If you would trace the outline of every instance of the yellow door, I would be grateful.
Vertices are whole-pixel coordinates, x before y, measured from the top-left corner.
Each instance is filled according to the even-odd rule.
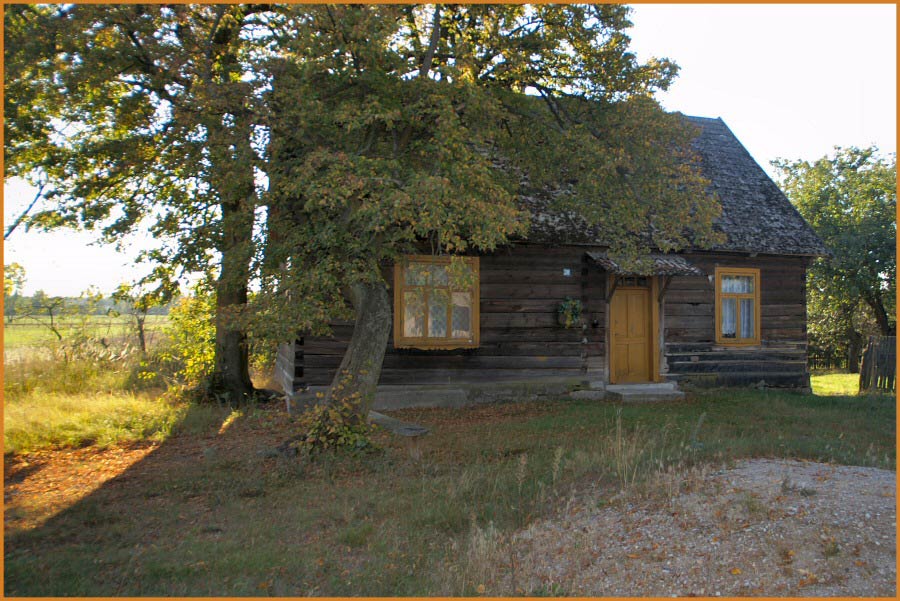
[[[610,361],[611,383],[627,383],[648,382],[652,380],[651,371],[651,335],[650,290],[645,288],[619,288],[614,293],[610,307],[611,333],[611,350]]]

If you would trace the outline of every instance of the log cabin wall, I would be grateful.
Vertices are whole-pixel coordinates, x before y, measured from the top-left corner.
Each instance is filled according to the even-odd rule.
[[[806,268],[810,259],[803,257],[779,256],[760,256],[754,257],[720,254],[693,253],[685,257],[709,275],[714,275],[716,267],[760,268],[760,345],[745,348],[715,344],[715,283],[706,277],[673,277],[665,294],[661,313],[664,336],[662,371],[671,380],[701,386],[748,386],[761,385],[769,387],[808,388],[806,308]]]
[[[605,272],[586,261],[584,248],[519,245],[480,256],[480,346],[473,349],[439,350],[395,349],[391,334],[379,383],[384,385],[482,383],[512,381],[570,380],[574,382],[605,380]],[[316,386],[329,385],[352,335],[352,323],[335,324],[333,338],[305,337],[303,344],[285,345],[281,352],[284,364],[292,354],[297,359],[293,382]],[[567,296],[582,300],[584,326],[567,329],[558,324],[557,307]]]

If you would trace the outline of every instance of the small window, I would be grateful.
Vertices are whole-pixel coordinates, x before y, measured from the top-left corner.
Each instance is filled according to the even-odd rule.
[[[412,256],[395,265],[394,286],[394,347],[401,348],[444,349],[477,347],[479,339],[479,263],[477,257],[459,257],[453,261],[450,257]]]
[[[737,268],[716,268],[715,276],[716,286],[716,342],[720,344],[733,345],[752,345],[760,343],[760,314],[759,269]]]
[[[646,276],[632,276],[619,276],[618,287],[637,287],[646,288],[650,287],[650,278]]]

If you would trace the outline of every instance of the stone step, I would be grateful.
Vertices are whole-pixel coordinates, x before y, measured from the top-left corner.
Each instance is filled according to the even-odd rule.
[[[651,382],[649,383],[621,384],[608,384],[605,390],[615,392],[623,391],[630,392],[639,391],[657,392],[678,390],[675,382]]]
[[[671,401],[683,399],[685,395],[682,391],[678,390],[675,382],[660,382],[658,383],[634,384],[608,385],[606,390],[608,399],[624,402],[648,402]]]

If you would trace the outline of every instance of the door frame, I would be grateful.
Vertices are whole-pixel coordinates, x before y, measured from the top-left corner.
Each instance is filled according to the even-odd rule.
[[[660,320],[659,279],[655,274],[649,277],[649,287],[633,287],[623,286],[622,289],[641,289],[649,291],[649,312],[650,359],[649,363],[650,375],[648,382],[659,382],[663,380],[660,371],[660,338],[659,334]],[[607,276],[606,289],[612,292],[608,297],[606,311],[606,345],[607,351],[606,364],[609,384],[616,384],[613,368],[613,354],[614,350],[612,324],[612,313],[611,309],[613,297],[620,287],[614,286],[616,275],[608,272]]]

